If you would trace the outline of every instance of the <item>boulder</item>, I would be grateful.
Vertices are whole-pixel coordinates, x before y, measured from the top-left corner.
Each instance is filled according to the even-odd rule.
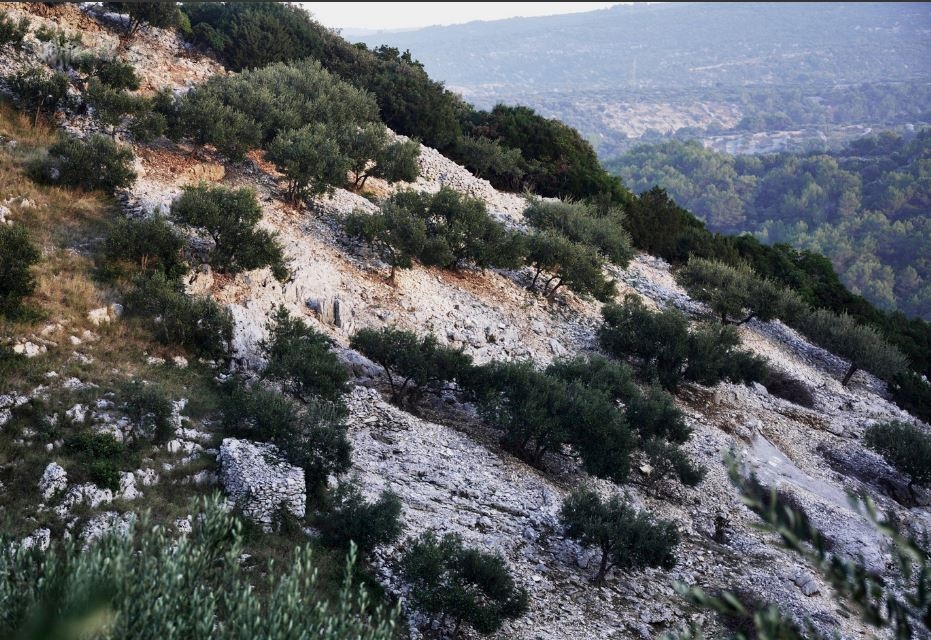
[[[38,484],[40,490],[45,500],[49,500],[67,487],[68,481],[65,469],[53,461],[46,467]]]
[[[304,471],[287,463],[275,446],[227,437],[222,443],[218,455],[220,471],[220,480],[228,496],[233,500],[246,516],[260,524],[265,530],[270,530],[276,516],[281,508],[300,518],[305,515],[306,501]]]

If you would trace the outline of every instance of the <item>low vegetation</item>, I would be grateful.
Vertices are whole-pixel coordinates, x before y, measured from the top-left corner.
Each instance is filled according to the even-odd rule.
[[[0,222],[0,315],[16,313],[20,309],[24,299],[36,290],[36,280],[32,268],[40,259],[41,253],[32,240],[27,230],[21,225],[5,225]]]
[[[314,522],[320,533],[321,542],[328,546],[348,550],[353,544],[364,558],[376,548],[394,543],[400,536],[403,528],[400,521],[401,501],[397,495],[388,490],[384,491],[375,502],[366,501],[357,483],[343,481],[326,496],[324,507]]]
[[[135,181],[136,175],[132,167],[133,155],[131,149],[119,145],[110,138],[95,133],[86,140],[66,136],[49,148],[47,157],[37,159],[28,168],[29,176],[40,182],[75,187],[88,191],[99,190],[110,193],[130,185]]]
[[[213,245],[207,259],[218,272],[234,274],[244,271],[269,266],[277,279],[284,280],[287,276],[287,270],[284,265],[282,250],[272,233],[255,227],[261,219],[262,213],[254,192],[247,188],[233,190],[220,186],[211,186],[203,183],[196,186],[185,186],[181,195],[172,203],[170,215],[176,222],[196,231],[202,231],[212,239]]]
[[[798,322],[798,329],[816,344],[849,361],[849,366],[842,380],[842,384],[846,386],[856,371],[863,369],[885,380],[889,380],[906,368],[906,359],[898,349],[888,343],[878,331],[871,327],[858,324],[852,317],[846,314],[839,315],[823,309],[819,309],[804,316]]]
[[[306,544],[293,550],[282,568],[268,566],[261,573],[260,588],[256,588],[257,573],[248,570],[241,560],[244,544],[241,524],[223,508],[218,498],[203,501],[195,511],[192,533],[177,539],[161,526],[154,526],[144,517],[132,527],[129,535],[110,535],[82,550],[77,541],[61,542],[45,553],[13,544],[6,538],[0,546],[0,597],[5,603],[5,614],[0,621],[0,635],[7,637],[69,637],[75,628],[93,637],[147,639],[178,637],[179,629],[202,638],[248,638],[259,634],[270,639],[294,638],[294,629],[316,629],[316,637],[329,640],[388,640],[396,636],[392,615],[378,608],[372,609],[365,591],[353,582],[351,561],[347,568],[345,585],[331,601],[320,596],[314,555]]]
[[[597,547],[602,553],[594,580],[601,584],[611,568],[623,571],[629,571],[650,567],[673,568],[676,563],[675,549],[679,542],[679,535],[673,523],[664,521],[654,523],[646,513],[637,511],[615,494],[605,502],[594,491],[584,488],[575,491],[565,499],[560,513],[566,536],[585,546]]]
[[[900,422],[895,421],[873,425],[864,432],[864,443],[882,455],[887,462],[910,478],[909,486],[916,485],[931,486],[931,434],[919,427]]]
[[[603,310],[604,322],[599,334],[602,346],[610,353],[620,358],[633,358],[643,379],[657,382],[669,390],[675,390],[682,381],[712,386],[723,380],[744,383],[763,380],[766,369],[765,361],[749,352],[738,349],[741,341],[733,326],[705,323],[690,331],[688,319],[678,310],[667,309],[657,312],[650,311],[638,298],[628,296],[621,305],[607,305]]]
[[[453,636],[457,635],[461,626],[466,625],[483,634],[488,634],[498,630],[506,620],[520,618],[528,609],[528,596],[524,589],[517,586],[504,561],[500,556],[465,546],[460,536],[448,533],[439,539],[433,532],[426,532],[410,543],[401,563],[401,573],[411,589],[411,602],[416,609],[432,618],[442,630],[451,622]]]

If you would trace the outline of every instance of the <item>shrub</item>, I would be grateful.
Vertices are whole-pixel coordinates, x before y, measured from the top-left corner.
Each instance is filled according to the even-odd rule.
[[[284,561],[284,569],[263,566],[260,578],[240,560],[244,549],[241,523],[227,513],[221,497],[216,496],[192,505],[192,532],[177,539],[144,515],[125,535],[106,536],[83,549],[76,540],[54,545],[46,554],[15,543],[7,534],[0,545],[0,598],[5,604],[0,626],[1,637],[71,637],[70,629],[80,629],[86,637],[151,639],[176,637],[180,628],[197,638],[245,638],[259,636],[272,640],[293,638],[296,630],[314,630],[316,640],[392,640],[397,632],[392,619],[367,599],[367,592],[354,583],[353,556],[348,557],[345,583],[331,599],[324,598],[309,545],[297,548]]]
[[[88,191],[99,189],[112,194],[116,189],[130,186],[135,180],[136,175],[132,168],[133,155],[131,149],[117,145],[113,140],[105,136],[95,134],[85,141],[71,137],[64,138],[49,148],[49,157],[34,163],[29,167],[30,176],[41,182],[54,183],[81,188]]]
[[[388,545],[396,541],[402,532],[402,527],[399,519],[402,505],[399,497],[391,491],[384,491],[375,502],[367,502],[357,484],[350,482],[341,482],[330,494],[323,509],[315,520],[315,526],[320,532],[320,540],[325,546],[348,549],[354,543],[364,557],[378,547]]]
[[[433,532],[426,532],[412,542],[401,561],[401,569],[405,580],[410,584],[412,604],[421,612],[439,620],[441,627],[450,619],[457,631],[462,622],[483,634],[494,633],[506,620],[519,618],[527,610],[528,600],[526,591],[516,585],[504,561],[500,556],[465,547],[460,536],[448,534],[439,540]]]
[[[238,381],[230,385],[223,407],[223,426],[226,433],[255,440],[273,442],[281,451],[290,463],[303,469],[305,474],[305,484],[309,495],[317,496],[326,485],[329,476],[345,473],[351,466],[351,444],[348,439],[344,422],[345,409],[343,405],[313,398],[299,407],[291,400],[279,393],[258,385],[248,389]]]
[[[624,214],[620,208],[611,206],[600,208],[593,203],[556,201],[548,201],[537,198],[530,198],[523,215],[529,223],[540,230],[553,230],[563,235],[573,242],[593,247],[607,259],[621,267],[626,267],[634,254],[629,235],[623,226]]]
[[[311,59],[289,65],[280,63],[228,76],[215,76],[180,98],[180,117],[186,133],[202,143],[211,143],[232,159],[239,159],[249,148],[260,145],[267,146],[282,136],[273,153],[288,170],[288,176],[308,184],[313,176],[325,176],[335,181],[327,184],[344,185],[346,178],[346,152],[344,142],[351,132],[377,121],[377,106],[371,96],[333,77]],[[285,140],[293,138],[312,159],[301,164],[301,154],[289,154]],[[318,151],[311,145],[315,140],[327,145]],[[342,175],[338,175],[333,166],[343,167]]]
[[[59,72],[51,72],[43,67],[31,67],[20,71],[6,78],[8,85],[15,96],[19,105],[30,114],[34,112],[36,121],[40,114],[50,118],[61,107],[67,98],[67,91],[70,83],[67,75]]]
[[[86,101],[92,108],[98,120],[111,128],[111,133],[121,124],[126,116],[142,112],[147,105],[145,99],[134,95],[124,90],[112,87],[92,78],[89,82],[85,97]]]
[[[115,12],[128,14],[129,20],[127,24],[127,31],[130,36],[134,35],[142,25],[147,24],[159,28],[172,28],[181,25],[181,13],[177,4],[173,2],[107,2],[105,7]]]
[[[571,444],[580,454],[585,469],[590,473],[620,482],[625,479],[629,469],[629,456],[635,444],[623,414],[606,394],[576,382],[570,383],[535,369],[531,363],[492,363],[479,368],[468,377],[469,393],[476,400],[481,416],[504,432],[503,443],[505,447],[534,464],[539,464],[547,452],[559,452],[563,444]]]
[[[139,89],[139,79],[135,72],[134,66],[118,59],[98,58],[94,65],[94,77],[103,84],[116,90],[122,90],[124,89],[135,90]]]
[[[156,338],[165,344],[176,344],[208,358],[224,357],[228,354],[233,332],[233,320],[229,310],[221,307],[210,297],[189,297],[183,292],[179,283],[172,282],[159,272],[150,277],[138,279],[136,288],[128,294],[125,301],[127,312],[134,315],[150,318]]]
[[[41,253],[32,241],[26,229],[19,224],[13,225],[0,224],[0,314],[10,314],[20,309],[22,300],[33,293],[36,287],[36,281],[31,269],[40,259]]]
[[[453,154],[456,160],[471,171],[478,177],[487,178],[499,187],[511,190],[519,190],[521,183],[521,179],[526,172],[526,164],[521,153],[520,149],[508,148],[501,145],[498,141],[482,137],[464,136],[458,143]]]
[[[601,583],[611,567],[626,571],[650,567],[673,568],[676,563],[675,549],[679,542],[679,535],[673,523],[666,521],[652,522],[646,513],[637,511],[615,494],[605,502],[593,491],[584,488],[575,491],[567,497],[563,503],[560,514],[567,536],[585,546],[597,546],[602,554],[595,581]]]
[[[737,382],[759,381],[765,373],[765,361],[755,355],[735,349],[740,343],[738,335],[733,327],[705,323],[690,333],[687,317],[675,309],[666,309],[655,313],[648,310],[638,298],[629,295],[621,305],[609,305],[603,308],[604,323],[599,333],[601,344],[608,352],[620,357],[632,356],[638,358],[641,376],[649,380],[657,380],[665,389],[674,390],[682,379],[711,386],[722,380]]]
[[[864,443],[881,454],[886,461],[900,471],[910,477],[910,488],[913,484],[924,485],[931,485],[931,435],[919,427],[896,421],[876,424],[867,429],[864,435]]]
[[[261,140],[261,131],[253,118],[225,104],[216,96],[191,90],[173,108],[177,116],[177,121],[171,131],[173,137],[179,139],[183,136],[189,136],[199,144],[213,144],[218,151],[234,161],[242,160],[247,151],[258,146]]]
[[[388,130],[380,122],[367,124],[344,132],[341,146],[347,157],[349,168],[353,175],[350,185],[353,190],[362,190],[368,177],[384,178],[389,182],[401,180],[411,182],[417,178],[418,172],[417,158],[419,154],[419,143],[413,141],[388,143]]]
[[[268,361],[263,376],[281,382],[288,391],[305,401],[312,395],[335,402],[348,390],[349,372],[332,351],[332,341],[323,334],[311,328],[301,318],[293,318],[283,306],[278,306],[268,324],[269,340],[262,346]]]
[[[686,288],[690,296],[709,305],[714,313],[721,318],[722,323],[743,324],[755,318],[765,322],[778,317],[786,322],[791,322],[803,311],[804,305],[799,296],[792,291],[756,274],[748,265],[731,266],[721,262],[692,257],[687,264],[679,269],[676,275],[677,282]]]
[[[530,287],[533,288],[542,273],[546,272],[552,274],[543,284],[543,295],[552,299],[560,287],[566,285],[581,295],[589,294],[601,301],[607,301],[613,298],[616,291],[614,283],[604,278],[601,259],[593,247],[573,242],[566,237],[555,231],[531,233],[526,239],[526,261],[535,271]]]
[[[274,163],[277,169],[288,178],[287,195],[288,200],[295,201],[308,194],[317,195],[332,192],[335,186],[342,185],[345,181],[350,162],[340,148],[334,132],[321,123],[311,123],[301,128],[284,131],[277,136],[268,147],[266,158]]]
[[[397,268],[407,269],[412,267],[414,258],[420,256],[426,243],[426,226],[423,220],[417,217],[408,209],[401,207],[389,200],[380,209],[378,213],[372,214],[356,211],[345,218],[344,228],[348,236],[362,240],[375,250],[383,261],[390,266],[389,280],[393,282]]]
[[[103,254],[109,262],[123,260],[135,263],[144,272],[155,270],[163,272],[170,280],[179,277],[188,269],[181,256],[183,240],[159,214],[143,219],[118,218],[113,224],[104,243]]]
[[[900,407],[926,422],[931,423],[931,383],[920,375],[912,371],[904,371],[892,377],[888,385],[888,389],[895,403]]]
[[[471,366],[471,358],[461,351],[440,345],[432,334],[419,339],[414,333],[389,327],[378,330],[367,328],[357,332],[350,338],[350,346],[383,367],[388,378],[394,402],[402,406],[405,402],[419,400],[424,393],[441,393],[448,383],[461,382]]]
[[[124,452],[124,446],[116,440],[112,434],[106,433],[93,434],[89,432],[83,432],[69,438],[65,441],[64,450],[74,456],[82,469],[93,483],[104,489],[117,490],[119,486],[120,473],[117,465]]]
[[[274,235],[264,230],[256,230],[255,225],[262,217],[262,211],[256,199],[255,192],[248,188],[232,190],[219,186],[201,185],[184,187],[183,192],[171,205],[171,215],[177,222],[205,232],[215,242],[208,259],[217,271],[235,274],[241,271],[270,266],[276,279],[283,280],[287,277],[287,271],[283,264],[282,250]]]
[[[652,468],[648,475],[648,481],[651,485],[659,482],[669,475],[675,475],[680,482],[687,486],[696,486],[704,477],[706,471],[704,467],[694,464],[682,450],[674,444],[657,438],[650,438],[641,442],[640,447],[647,457]]]
[[[168,121],[165,115],[151,110],[147,110],[136,115],[129,124],[129,130],[136,140],[142,143],[149,143],[163,135],[168,131]]]
[[[134,444],[138,443],[139,439],[149,440],[157,444],[165,443],[174,435],[173,412],[173,406],[164,389],[156,384],[144,384],[137,382],[126,384],[122,391],[123,406],[133,424],[131,435]]]
[[[0,46],[10,43],[15,47],[19,47],[23,39],[28,32],[28,28],[30,23],[28,18],[22,17],[18,23],[5,14],[0,14]]]
[[[435,194],[404,191],[396,193],[391,199],[394,204],[412,212],[414,216],[424,221],[427,233],[427,240],[419,257],[424,264],[456,270],[468,261],[482,268],[489,267],[513,268],[521,264],[522,242],[520,235],[507,230],[503,224],[492,219],[482,201],[476,198],[465,196],[447,187],[443,187]]]
[[[797,327],[805,336],[821,347],[849,361],[850,365],[841,383],[846,386],[853,375],[859,369],[864,369],[884,380],[888,380],[906,368],[906,359],[895,346],[890,345],[876,329],[858,323],[846,313],[839,315],[825,309],[819,309],[800,318]]]
[[[815,399],[811,389],[807,385],[791,376],[787,373],[778,369],[768,368],[761,382],[770,394],[806,408],[814,408]]]

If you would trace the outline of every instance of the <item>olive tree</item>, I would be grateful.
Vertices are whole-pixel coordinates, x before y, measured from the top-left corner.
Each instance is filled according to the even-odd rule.
[[[859,324],[848,314],[837,314],[825,309],[819,309],[802,316],[796,326],[801,332],[819,346],[849,361],[849,366],[842,380],[842,384],[846,386],[856,371],[862,368],[887,381],[906,368],[906,358],[896,347],[888,343],[875,328]]]
[[[673,523],[666,521],[653,522],[645,512],[639,512],[616,494],[604,501],[592,490],[583,488],[575,491],[567,497],[563,503],[560,514],[566,536],[585,546],[596,546],[602,553],[594,581],[601,583],[611,568],[628,571],[648,567],[674,568],[676,562],[675,550],[679,542],[679,535]]]
[[[272,233],[254,228],[263,215],[253,190],[246,187],[234,190],[202,183],[196,186],[185,186],[182,193],[171,205],[170,214],[176,222],[205,232],[213,241],[214,245],[209,257],[210,264],[219,271],[235,274],[241,271],[270,266],[277,279],[282,280],[288,276],[282,261],[282,250]]]

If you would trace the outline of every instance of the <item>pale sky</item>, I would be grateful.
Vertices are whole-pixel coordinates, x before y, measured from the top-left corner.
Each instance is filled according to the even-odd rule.
[[[494,20],[520,16],[525,17],[581,12],[606,8],[618,3],[612,2],[386,2],[301,2],[321,24],[330,28],[383,30],[414,28],[435,25],[445,25],[463,23],[478,20]]]

